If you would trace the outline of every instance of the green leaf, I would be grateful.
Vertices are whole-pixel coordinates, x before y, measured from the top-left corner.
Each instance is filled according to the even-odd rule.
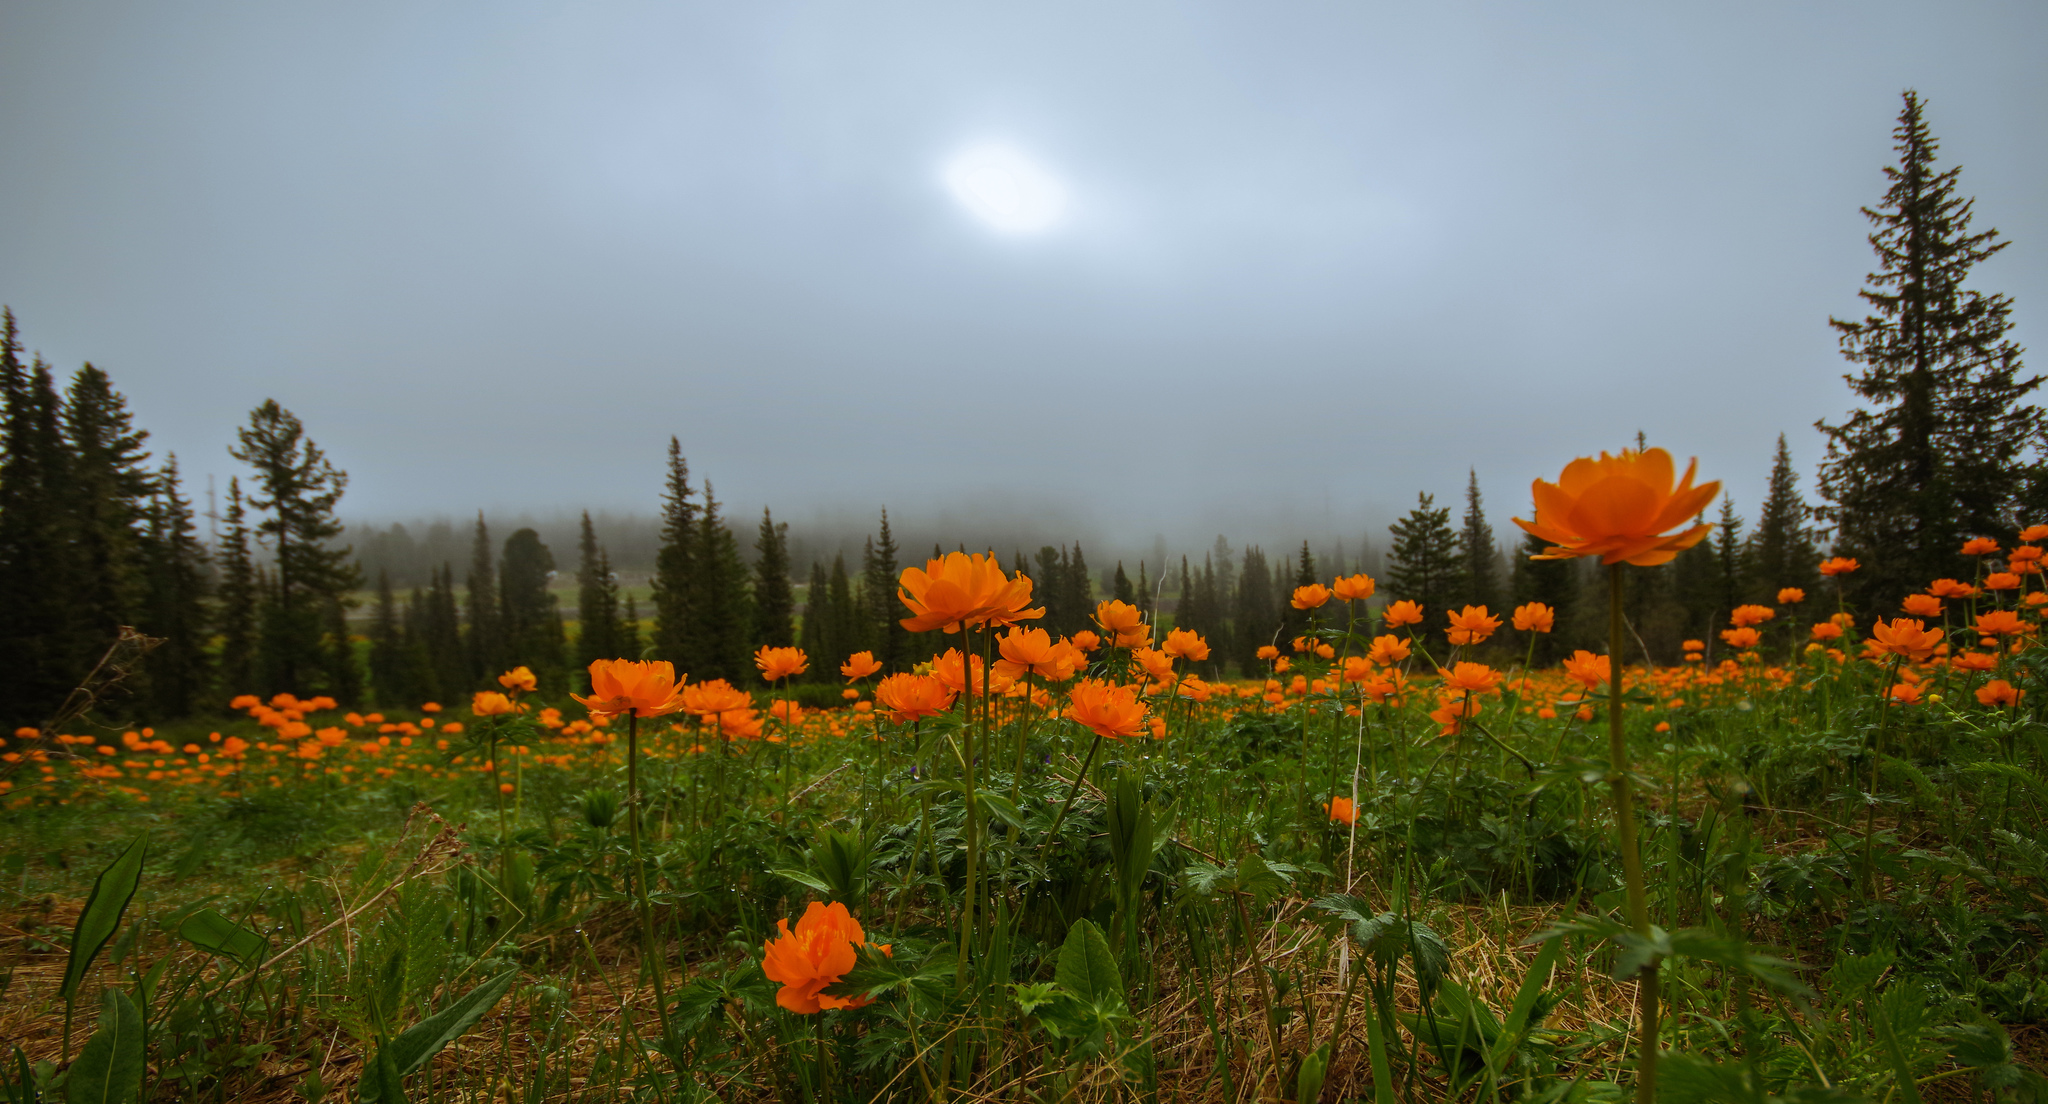
[[[797,883],[829,897],[831,893],[831,886],[821,878],[805,871],[792,868],[776,868],[769,872],[775,875]]]
[[[1297,1077],[1297,1089],[1295,1100],[1303,1104],[1313,1104],[1320,1095],[1326,1075],[1331,1054],[1330,1044],[1326,1043],[1303,1056]]]
[[[178,927],[178,935],[208,954],[225,957],[244,964],[250,964],[267,949],[268,943],[263,936],[228,919],[214,909],[208,908],[194,913]]]
[[[144,1033],[141,1013],[124,990],[110,988],[102,991],[99,1027],[70,1068],[66,1081],[66,1100],[71,1104],[130,1104],[140,1092],[145,1066]]]
[[[147,833],[137,838],[99,874],[75,927],[63,982],[58,993],[67,1001],[73,1000],[93,960],[115,932],[139,884],[147,848]]]
[[[358,1092],[359,1101],[366,1102],[376,1101],[382,1104],[410,1104],[403,1088],[403,1078],[398,1069],[390,1046],[381,1046],[371,1061],[366,1064]]]
[[[1101,1007],[1121,1006],[1125,998],[1122,980],[1107,940],[1099,928],[1087,918],[1075,921],[1059,953],[1054,978],[1058,985],[1091,1004]]]
[[[379,1050],[375,1062],[382,1063],[388,1058],[400,1078],[414,1074],[450,1043],[466,1032],[489,1011],[512,985],[518,973],[514,967],[483,983],[459,1000],[410,1028]],[[403,1097],[390,1098],[372,1095],[373,1086],[366,1080],[360,1098],[366,1103],[379,1100],[384,1104],[399,1104]]]
[[[1013,829],[1021,829],[1025,825],[1024,816],[1017,806],[1006,797],[990,792],[979,792],[976,796],[977,803],[984,807],[988,814],[1001,821]]]

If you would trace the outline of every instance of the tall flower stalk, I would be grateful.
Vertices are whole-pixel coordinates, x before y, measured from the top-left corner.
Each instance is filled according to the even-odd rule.
[[[1625,728],[1621,659],[1627,627],[1623,611],[1624,565],[1647,567],[1665,564],[1704,538],[1712,527],[1702,522],[1676,532],[1667,532],[1698,516],[1719,492],[1718,481],[1694,487],[1695,461],[1674,487],[1674,470],[1670,454],[1655,448],[1573,460],[1555,484],[1537,479],[1532,485],[1535,519],[1515,523],[1551,545],[1533,559],[1548,560],[1598,555],[1609,569],[1609,779],[1616,816],[1617,846],[1622,854],[1629,924],[1639,936],[1650,936],[1646,890],[1640,856]],[[1654,958],[1639,973],[1639,1030],[1635,1098],[1641,1104],[1654,1102],[1659,1036],[1659,976]]]

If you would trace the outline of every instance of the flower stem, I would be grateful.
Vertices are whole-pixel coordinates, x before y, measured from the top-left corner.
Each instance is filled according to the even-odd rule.
[[[1625,733],[1622,689],[1624,636],[1626,631],[1623,609],[1624,564],[1609,565],[1609,778],[1616,810],[1618,843],[1623,862],[1629,925],[1638,933],[1647,937],[1650,931],[1644,874],[1638,844],[1633,792]],[[1644,966],[1639,976],[1638,1009],[1640,1022],[1635,1092],[1637,1104],[1654,1104],[1659,1033],[1659,973],[1655,960]]]
[[[638,779],[637,711],[628,711],[628,797],[629,831],[634,876],[633,883],[642,922],[642,953],[651,975],[664,1045],[669,1041],[668,1019],[664,988],[665,955],[658,944],[643,860]]]

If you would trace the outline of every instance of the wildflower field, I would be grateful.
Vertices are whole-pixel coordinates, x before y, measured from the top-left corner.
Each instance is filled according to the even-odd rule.
[[[1296,588],[1300,633],[1259,650],[1266,678],[1213,682],[1194,676],[1209,643],[1118,600],[1098,603],[1091,629],[1060,638],[1037,627],[1032,581],[988,556],[951,553],[900,574],[900,615],[931,659],[887,676],[874,659],[762,647],[746,686],[628,658],[594,663],[586,696],[514,668],[470,700],[345,711],[329,698],[237,696],[232,723],[14,733],[5,743],[0,1100],[727,1101],[1800,1101],[2039,1100],[2048,1000],[2048,729],[2041,724],[2044,525],[1969,545],[1975,578],[1934,580],[1887,610],[1849,612],[1833,589],[1860,565],[1830,558],[1822,589],[1735,608],[1718,641],[1688,641],[1682,664],[1644,665],[1622,612],[1622,566],[1657,567],[1707,535],[1695,518],[1717,493],[1654,449],[1576,462],[1537,488],[1529,529],[1559,558],[1597,557],[1609,573],[1610,650],[1531,666],[1553,610],[1421,609],[1356,574]],[[842,675],[834,706],[791,683],[822,666]]]

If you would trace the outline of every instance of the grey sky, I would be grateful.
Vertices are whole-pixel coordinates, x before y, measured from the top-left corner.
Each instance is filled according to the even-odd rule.
[[[2048,7],[2037,3],[1567,4],[557,4],[410,0],[394,4],[8,4],[0,12],[0,289],[33,346],[65,371],[90,358],[125,390],[159,450],[176,449],[195,485],[233,470],[224,448],[250,406],[277,397],[352,474],[348,514],[389,518],[489,508],[652,510],[668,435],[740,510],[928,516],[990,504],[1014,516],[1056,512],[1142,545],[1153,532],[1287,538],[1289,525],[1354,533],[1407,507],[1419,489],[1454,497],[1475,465],[1499,524],[1571,456],[1648,436],[1727,481],[1751,515],[1775,434],[1788,431],[1803,472],[1820,452],[1810,423],[1848,408],[1827,315],[1849,313],[1871,260],[1857,206],[1878,200],[1900,89],[1915,86],[1979,216],[2017,244],[1979,270],[1977,286],[2016,297],[2020,341],[2038,350],[2048,297]],[[1066,215],[1042,234],[1006,235],[975,221],[940,179],[949,154],[985,141],[1007,144],[1063,184]]]

